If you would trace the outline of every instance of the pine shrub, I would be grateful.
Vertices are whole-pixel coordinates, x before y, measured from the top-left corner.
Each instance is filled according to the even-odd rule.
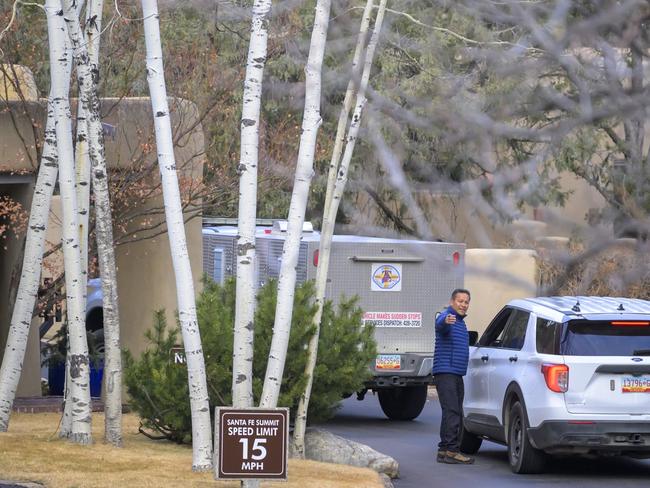
[[[180,443],[189,443],[191,439],[191,421],[187,370],[173,361],[172,350],[179,342],[177,329],[168,330],[164,310],[155,312],[153,329],[144,333],[151,346],[136,360],[129,351],[124,351],[124,380],[130,399],[130,406],[141,416],[141,432],[154,431],[156,435],[147,434],[153,438],[164,438]]]
[[[157,436],[188,443],[191,439],[191,421],[186,369],[182,366],[173,363],[170,351],[179,340],[177,330],[167,330],[163,312],[156,312],[154,328],[145,334],[151,345],[139,360],[126,353],[125,381],[131,400],[131,406],[143,419],[143,433],[154,431]],[[336,308],[329,300],[324,305],[318,356],[307,420],[314,422],[326,420],[332,416],[344,395],[360,390],[370,375],[368,365],[377,352],[371,328],[361,326],[362,310],[358,307],[356,298],[342,298]],[[197,311],[205,361],[211,413],[216,405],[231,405],[233,328],[235,311],[235,280],[229,280],[222,286],[208,280],[197,302]],[[312,320],[315,313],[313,284],[309,282],[296,287],[291,331],[282,385],[278,405],[289,407],[292,420],[306,382],[304,370],[307,359],[307,347],[314,330]],[[253,391],[255,403],[259,404],[272,336],[277,287],[275,282],[270,282],[259,290],[255,320],[254,369]]]

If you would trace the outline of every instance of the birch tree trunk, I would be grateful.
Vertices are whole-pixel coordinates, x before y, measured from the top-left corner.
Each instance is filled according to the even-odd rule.
[[[104,383],[106,387],[105,418],[105,440],[116,446],[121,446],[121,358],[116,266],[113,239],[112,219],[101,117],[97,86],[99,71],[97,62],[101,21],[101,10],[104,3],[100,0],[93,0],[89,6],[89,19],[95,19],[87,22],[87,38],[84,39],[78,18],[75,14],[73,0],[63,0],[65,18],[73,48],[80,92],[79,102],[83,112],[87,129],[89,158],[92,165],[92,183],[95,206],[97,246],[103,298],[103,321],[105,345]],[[86,44],[93,45],[92,52],[94,59],[92,59]]]
[[[267,45],[268,35],[267,20],[272,4],[271,0],[256,0],[253,7],[250,41],[244,86],[241,128],[241,150],[239,168],[240,182],[238,219],[236,299],[233,353],[233,377],[232,388],[233,406],[241,408],[253,407],[252,388],[255,299],[256,290],[255,275],[256,256],[255,243],[259,130],[261,101],[264,69],[267,53]]]
[[[66,352],[64,393],[64,406],[59,433],[60,437],[69,438],[72,432],[72,402],[68,401],[70,397],[70,391],[71,377],[70,379],[69,342]],[[80,240],[80,255],[82,270],[82,278],[83,282],[81,287],[83,294],[82,298],[83,302],[82,307],[85,313],[86,306],[87,290],[87,264],[84,263],[84,256],[81,251],[82,245]],[[73,49],[68,35],[66,26],[64,35],[66,48],[68,51],[68,62],[72,65],[73,55]],[[81,228],[81,220],[83,217],[84,208],[79,205],[79,193],[77,193],[78,221]],[[84,0],[80,0],[76,2],[76,11],[78,17],[84,5]],[[79,185],[79,177],[76,173],[76,184],[77,190]],[[87,251],[85,254],[85,262],[87,263]],[[76,157],[75,159],[75,169],[76,167]],[[85,124],[83,124],[85,131]],[[85,180],[88,182],[89,178]]]
[[[254,405],[253,393],[254,319],[256,304],[256,286],[255,279],[256,259],[255,236],[256,224],[257,174],[259,151],[259,128],[264,69],[267,55],[268,27],[268,18],[272,4],[272,0],[255,0],[253,7],[250,40],[244,86],[241,127],[241,150],[239,167],[240,181],[238,219],[236,295],[234,335],[233,346],[233,372],[232,389],[233,407],[249,408]],[[241,484],[243,488],[257,488],[260,482],[256,480],[243,480]]]
[[[173,148],[172,134],[164,75],[158,12],[156,0],[142,0],[146,49],[147,53],[147,75],[153,111],[158,159],[161,175],[167,227],[176,282],[179,318],[186,356],[192,421],[193,471],[206,471],[212,468],[211,426],[204,360],[196,312],[194,287],[186,241],[180,195]]]
[[[30,210],[21,275],[17,295],[12,314],[6,346],[0,371],[0,432],[7,431],[13,404],[22,369],[31,322],[39,288],[46,234],[53,191],[55,186],[58,172],[58,160],[54,112],[54,101],[65,97],[65,89],[69,84],[71,65],[65,45],[59,36],[50,40],[50,59],[59,60],[52,69],[61,72],[55,77],[69,81],[65,83],[52,83],[48,100],[48,110],[43,149]],[[45,4],[48,21],[57,24],[59,28],[64,28],[62,19],[50,19],[60,8],[56,1],[50,0]]]
[[[344,193],[348,170],[360,126],[362,112],[366,102],[365,94],[386,7],[386,0],[381,0],[378,10],[372,35],[367,48],[363,70],[358,90],[356,105],[345,142],[345,151],[340,166],[339,161],[343,140],[342,133],[345,129],[352,98],[355,91],[355,83],[358,73],[356,69],[363,50],[371,12],[374,0],[368,0],[364,12],[353,63],[353,74],[348,86],[343,106],[340,115],[335,144],[328,174],[328,183],[319,248],[319,255],[316,279],[315,296],[316,311],[313,321],[315,331],[309,342],[307,363],[305,367],[306,385],[298,406],[294,429],[294,451],[298,457],[304,458],[304,438],[306,429],[307,415],[313,382],[313,376],[317,358],[319,337],[327,280],[333,233],[340,200]]]
[[[90,153],[93,171],[93,192],[95,199],[97,247],[98,251],[100,271],[102,278],[104,346],[104,370],[103,383],[104,387],[105,441],[118,447],[122,445],[122,370],[120,328],[115,255],[114,256],[112,218],[109,196],[108,175],[104,158],[103,128],[98,110],[95,130],[91,134],[91,144],[96,136],[102,143],[97,149],[102,158],[93,159],[93,146]],[[93,83],[93,91],[96,95],[99,76],[99,64],[100,36],[102,25],[103,0],[92,0],[86,23],[86,32]]]
[[[323,219],[328,215],[331,203],[338,168],[345,140],[345,135],[349,120],[349,115],[355,95],[356,95],[362,68],[360,63],[366,44],[366,39],[374,5],[374,0],[367,0],[363,13],[352,62],[352,73],[346,91],[343,104],[339,116],[334,146],[328,170],[328,177],[323,215]],[[320,250],[319,252],[319,263],[320,261]],[[324,224],[321,225],[321,231]]]
[[[88,267],[88,244],[90,201],[90,183],[91,177],[90,170],[91,166],[88,145],[88,127],[84,103],[77,103],[77,118],[75,148],[75,163],[77,198],[79,213],[79,240],[81,261],[82,265],[83,289],[87,291]],[[87,8],[85,31],[85,41],[93,70],[98,73],[99,44],[103,9],[103,0],[89,0]],[[84,302],[86,302],[86,293],[84,293]],[[78,13],[81,8],[77,7]]]
[[[59,183],[62,205],[63,220],[62,229],[68,330],[70,349],[69,357],[70,367],[70,395],[65,402],[70,402],[71,412],[72,428],[69,438],[74,442],[85,444],[92,442],[91,431],[91,421],[88,348],[85,327],[85,317],[78,236],[78,222],[75,184],[74,155],[72,140],[71,118],[68,94],[70,80],[60,75],[62,66],[66,59],[51,57],[50,61],[52,76],[52,83],[61,95],[54,100],[54,107],[59,165]],[[48,30],[52,47],[65,44],[65,29],[64,18],[60,16],[60,2],[56,0],[48,0]],[[68,432],[62,431],[62,436],[67,436]],[[72,16],[77,15],[73,9]],[[69,22],[67,15],[65,21]]]
[[[321,73],[328,28],[331,0],[317,0],[315,18],[306,69],[305,103],[300,144],[293,190],[289,211],[287,235],[284,244],[279,279],[273,337],[269,354],[261,401],[261,407],[276,407],[286,358],[292,315],[296,280],[296,269],[307,201],[313,172],[313,166],[318,130],[321,124],[320,108],[321,88]]]
[[[70,384],[71,386],[70,367],[70,353],[69,340],[66,348],[65,369],[65,374],[63,396],[63,411],[59,431],[59,437],[64,438],[69,438],[72,433],[72,402],[70,401],[71,395],[71,391]]]
[[[77,103],[77,119],[75,143],[75,168],[76,180],[77,202],[79,213],[79,242],[81,263],[84,294],[84,305],[87,301],[88,259],[89,210],[90,204],[90,164],[88,148],[88,126],[86,122],[86,115],[83,103]],[[91,7],[92,2],[87,6]]]

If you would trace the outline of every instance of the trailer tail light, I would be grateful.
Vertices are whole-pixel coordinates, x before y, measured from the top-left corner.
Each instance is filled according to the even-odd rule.
[[[542,364],[541,370],[543,374],[548,388],[552,391],[562,393],[566,392],[568,390],[569,370],[568,366],[564,364]]]
[[[459,265],[460,261],[460,252],[456,251],[452,254],[453,263],[455,266]]]
[[[313,261],[313,266],[316,267],[318,266],[319,254],[319,249],[317,249],[313,252],[313,256],[312,263]]]
[[[646,321],[613,321],[612,320],[611,325],[616,326],[649,326],[650,322]]]

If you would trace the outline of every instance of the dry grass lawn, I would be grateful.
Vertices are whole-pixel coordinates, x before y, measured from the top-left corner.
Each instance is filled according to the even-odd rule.
[[[9,432],[0,434],[0,479],[38,482],[52,488],[147,487],[215,487],[222,488],[239,487],[239,482],[216,482],[212,473],[192,473],[191,468],[191,448],[163,441],[152,441],[138,433],[138,418],[132,414],[124,415],[124,448],[114,448],[103,443],[103,414],[93,414],[93,435],[96,442],[90,446],[78,446],[57,438],[56,432],[61,415],[52,413],[40,414],[13,414],[10,421]],[[289,460],[288,482],[263,482],[261,487],[292,488],[379,488],[383,486],[375,472],[367,469],[308,461]]]

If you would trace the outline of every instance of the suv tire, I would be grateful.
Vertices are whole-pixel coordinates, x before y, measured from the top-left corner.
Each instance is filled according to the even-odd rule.
[[[392,420],[412,420],[419,416],[426,402],[427,392],[427,385],[420,385],[418,386],[398,387],[378,390],[379,403],[385,415]]]
[[[479,450],[482,444],[483,439],[470,432],[466,430],[464,426],[461,426],[460,439],[460,451],[465,454],[476,454]]]
[[[508,451],[508,457],[511,469],[515,474],[528,474],[539,473],[543,471],[546,463],[546,454],[542,451],[534,448],[530,443],[527,431],[528,427],[528,423],[526,415],[521,403],[517,401],[512,406],[510,410],[507,441]]]

